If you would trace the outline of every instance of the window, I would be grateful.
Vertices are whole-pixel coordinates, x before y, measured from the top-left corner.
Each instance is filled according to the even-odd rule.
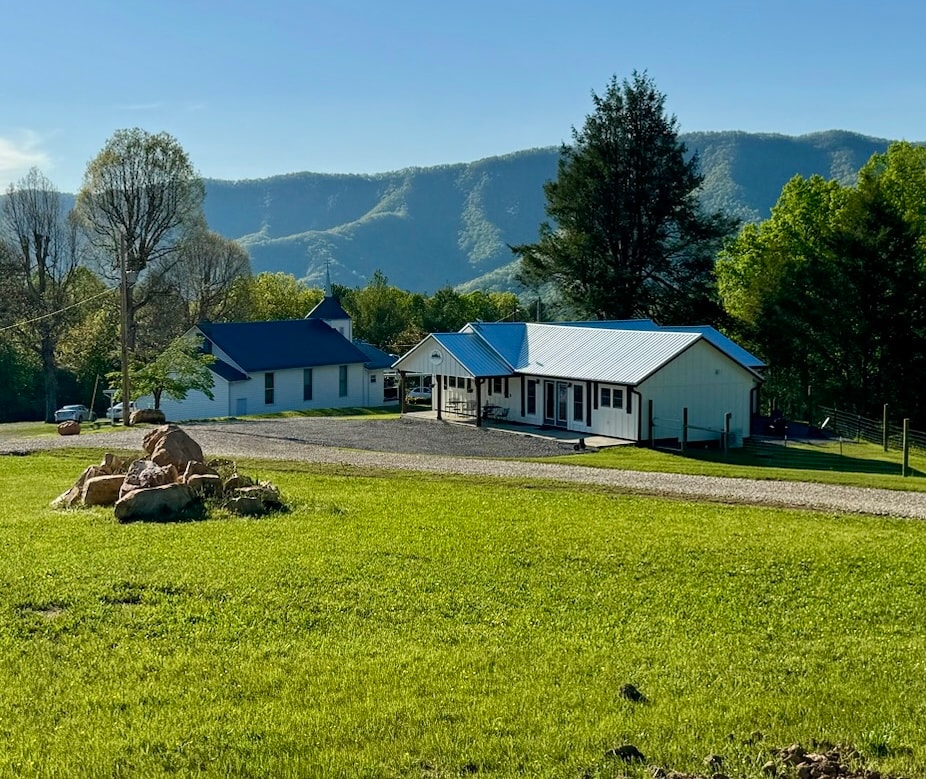
[[[623,408],[623,390],[619,389],[614,389],[612,395],[612,402],[613,408]]]
[[[611,407],[611,389],[604,387],[600,389],[600,406],[605,407]]]
[[[311,401],[313,398],[313,369],[309,368],[304,369],[303,386],[303,397],[304,401]]]
[[[376,384],[377,382],[377,376],[374,372],[373,374],[370,374],[370,383],[372,384]]]
[[[457,384],[457,378],[454,376],[450,376],[449,379],[449,387],[454,388],[456,388]]]
[[[502,389],[502,377],[493,377],[491,381],[491,392],[494,394],[501,394],[503,390]]]
[[[346,397],[348,393],[348,366],[344,365],[339,366],[339,397]]]
[[[537,386],[538,382],[530,379],[527,383],[527,414],[534,415],[537,411]]]
[[[267,372],[265,375],[265,405],[271,405],[274,403],[274,372]]]
[[[584,389],[583,385],[576,383],[573,386],[573,419],[580,422],[584,420],[584,402],[583,404]]]

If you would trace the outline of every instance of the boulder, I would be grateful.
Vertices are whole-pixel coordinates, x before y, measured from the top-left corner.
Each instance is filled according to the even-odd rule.
[[[178,477],[176,468],[171,464],[164,466],[158,464],[152,460],[136,460],[130,465],[121,488],[120,497],[123,497],[133,491],[167,485],[177,482]]]
[[[265,514],[269,512],[281,509],[284,505],[278,488],[270,482],[260,482],[259,484],[236,489],[233,494],[228,495],[224,505],[231,511],[238,514],[254,516]]]
[[[201,462],[195,461],[190,461],[186,466],[180,481],[184,483],[189,482],[190,478],[195,475],[208,475],[217,476],[219,475],[217,470]]]
[[[260,500],[268,510],[277,510],[283,506],[282,498],[277,487],[269,482],[261,482],[257,485],[251,486],[241,488],[235,491],[235,495],[245,497],[255,498]]]
[[[120,492],[124,479],[122,473],[112,475],[102,475],[87,479],[83,484],[81,501],[85,506],[102,505],[114,505],[120,497]]]
[[[166,417],[163,411],[159,409],[137,409],[130,414],[130,423],[133,425],[141,423],[164,425],[166,421]]]
[[[125,474],[134,458],[128,457],[129,458],[120,457],[111,453],[106,453],[99,467],[101,473],[110,475],[117,474]]]
[[[123,496],[115,505],[114,511],[117,519],[121,522],[140,520],[151,520],[168,519],[184,511],[195,500],[192,491],[187,485],[176,483],[161,486],[134,490]]]
[[[59,435],[63,436],[78,435],[80,432],[80,423],[74,420],[68,420],[57,425],[57,430]]]
[[[267,513],[267,509],[259,497],[242,495],[237,495],[227,500],[223,503],[227,509],[233,513],[246,516],[259,516]]]
[[[173,464],[181,473],[190,461],[203,462],[203,455],[201,447],[185,432],[175,424],[161,426],[149,432],[143,439],[143,449],[148,453],[151,460],[161,465]]]
[[[243,474],[239,474],[236,470],[232,475],[227,478],[224,484],[224,488],[226,493],[232,492],[244,488],[254,486],[255,483],[253,479]]]
[[[84,484],[88,479],[103,475],[107,475],[97,466],[88,466],[72,487],[65,491],[51,502],[52,508],[67,508],[75,505],[81,501]]]
[[[223,486],[221,478],[216,474],[193,474],[185,478],[184,483],[188,485],[194,494],[210,498],[221,498],[223,494]]]

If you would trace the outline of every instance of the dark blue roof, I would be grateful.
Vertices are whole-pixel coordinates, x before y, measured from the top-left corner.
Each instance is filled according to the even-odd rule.
[[[210,364],[209,368],[220,377],[228,381],[241,381],[248,380],[250,377],[222,360],[217,360]]]
[[[391,355],[369,343],[355,339],[353,344],[367,356],[366,368],[371,369],[384,369],[390,367],[396,359],[395,355]]]
[[[350,317],[340,304],[337,299],[331,296],[326,296],[306,315],[305,319],[320,319],[329,320],[350,319]]]
[[[319,318],[265,322],[203,323],[198,326],[202,333],[244,370],[248,372],[339,364],[362,363],[367,361],[366,355]]]

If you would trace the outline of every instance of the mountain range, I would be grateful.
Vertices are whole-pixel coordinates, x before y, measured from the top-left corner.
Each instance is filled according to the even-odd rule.
[[[365,285],[376,269],[382,271],[392,284],[408,290],[431,293],[444,285],[491,290],[515,289],[513,256],[508,245],[536,241],[540,223],[545,220],[543,184],[557,175],[558,146],[522,151],[472,162],[365,175],[297,173],[244,181],[208,180],[205,208],[209,226],[224,236],[239,240],[250,250],[253,272],[284,271],[317,286],[323,284],[327,264],[333,281],[352,287]],[[830,131],[796,137],[738,132],[689,133],[681,136],[690,153],[698,153],[704,178],[702,199],[706,209],[721,209],[743,221],[766,219],[784,184],[794,175],[817,175],[849,184],[872,154],[886,150],[890,141],[843,131]]]

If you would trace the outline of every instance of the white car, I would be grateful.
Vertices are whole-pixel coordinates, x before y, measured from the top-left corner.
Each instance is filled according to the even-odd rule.
[[[78,422],[91,421],[95,420],[95,416],[85,405],[66,405],[56,411],[54,417],[56,423],[73,420]]]
[[[107,416],[110,420],[117,421],[121,421],[123,413],[123,403],[120,402],[110,407],[107,411]],[[131,401],[130,406],[130,413],[137,410],[135,403]]]
[[[427,387],[420,387],[410,390],[406,395],[406,400],[409,402],[430,402],[432,398],[431,388]]]

